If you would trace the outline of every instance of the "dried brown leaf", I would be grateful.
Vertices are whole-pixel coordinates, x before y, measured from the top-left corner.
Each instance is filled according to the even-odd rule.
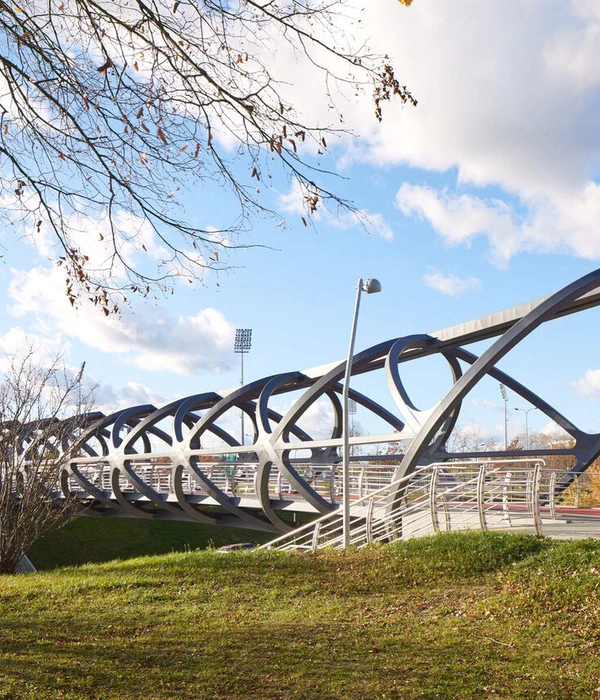
[[[157,130],[157,135],[163,143],[164,145],[168,145],[168,143],[163,131],[162,131],[161,127],[158,127]]]
[[[103,73],[105,72],[114,65],[111,59],[107,58],[104,64],[96,69],[98,70],[96,71]]]

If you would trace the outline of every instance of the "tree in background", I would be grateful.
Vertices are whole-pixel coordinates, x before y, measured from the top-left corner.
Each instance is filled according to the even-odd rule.
[[[70,302],[86,296],[110,314],[118,297],[167,289],[174,277],[192,279],[203,268],[224,268],[219,252],[237,245],[231,234],[247,229],[252,215],[266,210],[261,189],[280,168],[298,184],[309,216],[322,201],[349,206],[318,181],[324,172],[315,159],[327,149],[327,138],[345,127],[335,101],[342,87],[352,89],[359,99],[372,99],[375,119],[382,120],[382,103],[395,96],[403,102],[416,103],[386,58],[372,55],[360,39],[360,14],[345,0],[267,2],[210,0],[97,1],[93,0],[3,1],[0,13],[0,191],[8,220],[31,234],[64,269]],[[313,88],[327,94],[331,109],[331,123],[323,126],[303,120],[302,105],[285,96],[293,76],[278,74],[277,48],[293,53],[299,72],[311,70],[323,80]],[[216,183],[233,196],[231,221],[217,231],[206,221],[200,225],[184,220],[180,206],[182,191],[197,183]]]
[[[0,380],[0,573],[11,573],[34,541],[73,512],[74,503],[71,498],[55,499],[59,491],[60,474],[68,463],[73,450],[77,451],[77,438],[90,418],[87,396],[82,398],[81,382],[82,371],[75,375],[61,368],[58,358],[45,366],[35,362],[33,350],[23,356],[10,360],[8,369]]]
[[[491,451],[498,448],[497,442],[493,437],[484,434],[481,426],[474,425],[470,426],[458,427],[451,434],[447,448],[449,453],[462,453]]]

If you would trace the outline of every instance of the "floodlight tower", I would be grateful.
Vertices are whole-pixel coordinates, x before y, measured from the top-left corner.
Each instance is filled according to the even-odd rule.
[[[243,359],[244,355],[250,351],[252,339],[252,329],[238,329],[236,331],[234,343],[234,352],[241,355],[241,379],[240,383],[242,387],[244,383],[244,364]],[[242,407],[241,412],[241,436],[240,443],[243,447],[245,443],[244,434],[244,411]]]

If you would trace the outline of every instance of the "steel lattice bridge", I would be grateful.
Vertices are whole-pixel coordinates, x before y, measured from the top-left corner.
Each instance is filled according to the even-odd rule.
[[[205,523],[242,526],[284,533],[294,530],[294,521],[333,516],[341,500],[342,393],[345,361],[303,371],[294,371],[258,379],[230,391],[199,393],[162,406],[142,405],[94,418],[85,430],[83,444],[62,474],[59,499],[69,492],[87,506],[87,514],[180,519]],[[585,432],[528,388],[498,368],[498,362],[541,325],[600,304],[600,270],[594,271],[547,298],[521,305],[436,332],[411,335],[388,340],[354,355],[352,376],[380,373],[391,411],[367,395],[351,389],[350,396],[365,414],[371,413],[383,430],[377,434],[351,437],[350,444],[362,452],[351,462],[351,497],[357,508],[377,508],[391,513],[406,504],[409,478],[429,469],[429,510],[435,530],[435,502],[444,478],[435,471],[454,475],[458,461],[469,460],[475,470],[487,462],[486,473],[516,456],[510,451],[451,453],[448,441],[459,417],[462,402],[483,378],[492,377],[556,423],[572,438],[573,447],[518,452],[519,458],[531,459],[524,472],[530,473],[550,455],[570,455],[572,467],[554,477],[553,494],[564,493],[600,454],[600,435]],[[427,356],[439,356],[449,365],[452,386],[437,406],[422,412],[413,404],[402,380],[405,364]],[[303,417],[317,402],[329,403],[333,417],[326,439],[314,437],[302,427]],[[534,489],[535,477],[522,476],[518,492],[525,495],[524,508],[535,496],[540,507],[550,507],[551,498]],[[507,517],[502,494],[511,492],[515,471],[505,469],[494,502],[501,518]],[[226,426],[237,424],[241,410],[254,436],[244,445]],[[465,480],[474,487],[475,500],[485,498],[487,478],[476,475]],[[481,340],[491,340],[487,349],[479,357],[465,348]],[[383,456],[390,444],[403,445],[396,453]],[[364,499],[371,493],[379,496],[367,506]],[[284,413],[275,409],[280,405],[290,406]],[[361,522],[367,522],[366,511],[361,511]]]

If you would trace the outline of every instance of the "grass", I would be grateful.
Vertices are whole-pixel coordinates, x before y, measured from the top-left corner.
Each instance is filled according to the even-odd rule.
[[[169,520],[150,519],[81,517],[72,520],[62,527],[47,534],[33,545],[28,554],[38,570],[48,570],[65,566],[105,562],[117,559],[125,559],[147,555],[187,551],[221,546],[235,542],[254,542],[263,543],[273,539],[273,534],[245,529]]]
[[[331,551],[298,555],[258,552],[223,555],[210,551],[163,555],[60,570],[28,576],[5,576],[0,581],[0,699],[58,698],[69,699],[161,698],[330,700],[348,698],[534,698],[600,698],[600,627],[600,541],[554,542],[529,536],[471,532],[339,553]]]

